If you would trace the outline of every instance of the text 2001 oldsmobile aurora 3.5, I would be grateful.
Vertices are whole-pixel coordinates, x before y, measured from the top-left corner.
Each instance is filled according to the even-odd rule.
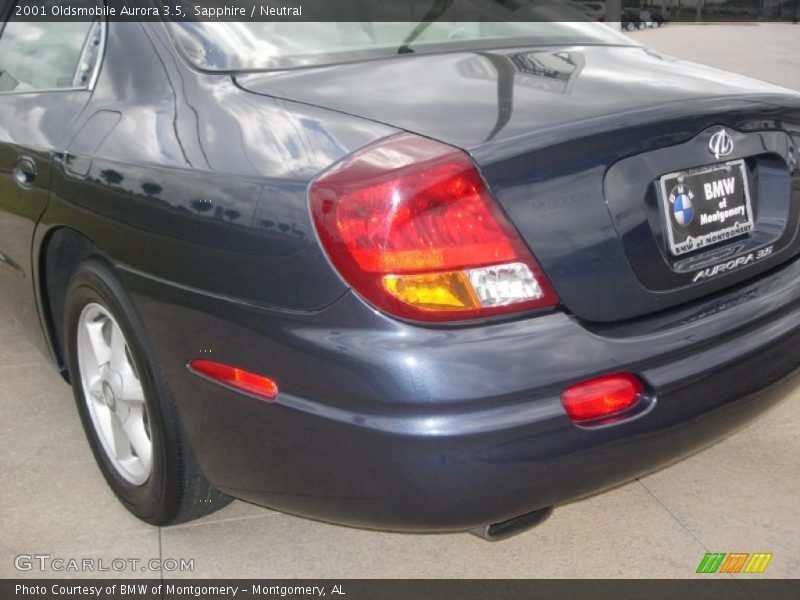
[[[764,411],[796,384],[800,355],[800,170],[800,97],[789,90],[659,55],[598,24],[565,23],[183,23],[27,23],[10,18],[0,36],[0,297],[71,383],[87,436],[104,477],[127,508],[150,524],[178,523],[216,509],[232,496],[300,515],[358,526],[413,531],[477,530],[497,538],[537,522],[551,506],[639,476],[710,444]]]

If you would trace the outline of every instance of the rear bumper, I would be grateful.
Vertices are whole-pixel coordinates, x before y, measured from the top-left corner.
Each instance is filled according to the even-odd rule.
[[[268,416],[263,406],[231,397],[207,401],[207,421],[214,424],[199,430],[200,452],[207,471],[222,490],[242,499],[288,512],[355,526],[404,530],[459,530],[497,522],[613,486],[673,462],[708,445],[748,422],[800,384],[797,376],[743,397],[740,386],[729,384],[751,365],[738,363],[688,387],[660,395],[657,406],[644,418],[602,431],[579,430],[554,412],[497,430],[465,435],[406,435],[336,422],[279,406]],[[759,363],[771,361],[768,356],[753,357]],[[800,335],[792,338],[793,347],[800,345]],[[746,381],[748,388],[764,380]]]
[[[371,311],[350,295],[316,315],[283,315],[208,298],[127,273],[160,360],[164,363],[193,447],[211,482],[233,496],[295,514],[362,527],[420,531],[461,530],[500,521],[607,488],[673,462],[716,441],[754,418],[800,385],[800,263],[795,263],[752,284],[698,305],[645,321],[592,332],[562,313],[509,323],[459,329],[430,330],[392,321]],[[604,372],[632,370],[645,379],[657,398],[649,410],[633,419],[598,429],[581,429],[570,422],[559,403],[560,392],[570,384]],[[232,392],[193,376],[184,368],[187,360],[209,349],[206,355],[276,377],[282,390],[277,403],[265,403]]]

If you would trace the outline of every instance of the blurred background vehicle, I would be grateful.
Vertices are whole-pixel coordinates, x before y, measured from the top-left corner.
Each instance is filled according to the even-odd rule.
[[[652,27],[660,27],[666,25],[669,20],[661,7],[653,7],[650,9],[650,13],[652,20]]]
[[[633,8],[626,8],[622,10],[621,22],[622,30],[631,31],[638,29],[644,29],[646,25],[641,15],[641,11]]]
[[[641,10],[639,14],[644,27],[653,27],[653,22],[651,14],[648,10]]]
[[[578,3],[582,5],[585,12],[595,20],[603,23],[606,19],[606,5],[604,1],[596,0],[579,0]]]

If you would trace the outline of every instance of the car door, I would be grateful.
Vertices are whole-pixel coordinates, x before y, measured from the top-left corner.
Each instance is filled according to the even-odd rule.
[[[48,201],[51,170],[56,151],[69,135],[70,128],[89,100],[102,52],[105,24],[98,22],[34,22],[15,16],[15,3],[9,3],[5,9],[0,36],[0,305],[24,326],[39,344],[43,341],[34,294],[35,267],[31,263],[31,247],[34,228]]]

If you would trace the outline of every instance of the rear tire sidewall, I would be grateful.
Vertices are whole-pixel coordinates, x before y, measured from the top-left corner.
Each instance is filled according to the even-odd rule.
[[[93,453],[100,469],[109,485],[120,500],[133,514],[146,521],[161,521],[169,504],[167,496],[167,446],[169,442],[160,400],[163,396],[152,364],[144,330],[133,305],[121,284],[108,267],[99,261],[90,260],[80,266],[72,277],[68,289],[65,313],[65,334],[67,362],[78,411]],[[102,306],[112,315],[123,332],[144,392],[152,445],[152,467],[149,479],[143,485],[135,485],[125,480],[111,461],[98,435],[87,405],[77,355],[77,332],[82,311],[89,303],[96,303]]]

